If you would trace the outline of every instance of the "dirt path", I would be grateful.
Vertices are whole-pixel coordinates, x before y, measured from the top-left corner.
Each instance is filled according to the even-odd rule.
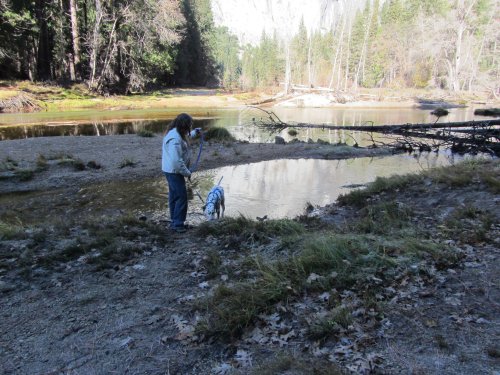
[[[71,262],[63,269],[47,274],[37,274],[27,286],[15,285],[16,293],[2,294],[2,320],[0,331],[0,372],[4,374],[94,374],[117,373],[194,374],[209,373],[212,364],[199,359],[210,355],[215,358],[217,348],[203,346],[188,348],[175,338],[178,333],[175,322],[176,317],[186,316],[188,310],[182,300],[197,293],[199,278],[190,274],[196,271],[195,261],[207,250],[194,243],[177,238],[171,238],[166,246],[161,248],[148,248],[142,257],[125,266],[102,272],[92,272],[84,262]]]

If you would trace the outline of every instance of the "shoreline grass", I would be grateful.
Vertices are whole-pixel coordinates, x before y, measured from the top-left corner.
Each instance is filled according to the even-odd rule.
[[[202,337],[230,342],[239,338],[256,323],[259,315],[270,313],[277,304],[286,305],[312,293],[356,291],[367,307],[383,314],[383,308],[375,296],[381,290],[392,285],[403,275],[427,274],[430,269],[445,270],[459,265],[464,256],[461,250],[455,247],[448,240],[450,234],[466,241],[488,240],[487,235],[493,224],[493,216],[471,205],[458,209],[448,221],[444,221],[439,232],[418,223],[413,209],[387,197],[374,202],[368,198],[383,192],[396,192],[406,187],[418,191],[425,188],[429,181],[457,189],[481,183],[487,188],[490,180],[496,180],[498,173],[498,161],[474,161],[428,171],[417,174],[378,179],[363,190],[355,191],[340,198],[341,204],[362,207],[348,225],[341,229],[319,227],[295,232],[298,238],[290,242],[290,232],[281,233],[272,229],[276,222],[261,223],[242,218],[227,225],[211,227],[209,233],[217,238],[236,233],[244,233],[243,239],[253,231],[262,232],[253,239],[282,243],[274,250],[280,252],[278,257],[242,255],[239,261],[240,267],[245,267],[247,276],[237,280],[232,284],[221,284],[215,288],[213,295],[198,303],[198,307],[205,311],[206,318],[198,323],[197,330]],[[309,327],[310,335],[319,339],[334,334],[338,327],[347,324],[351,318],[350,312],[342,308],[334,297],[331,302],[332,313]]]

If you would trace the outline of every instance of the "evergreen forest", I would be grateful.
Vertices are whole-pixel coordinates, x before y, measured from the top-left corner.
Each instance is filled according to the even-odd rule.
[[[302,21],[296,34],[288,36],[262,33],[259,44],[244,45],[225,27],[215,25],[210,0],[0,0],[0,79],[17,79],[60,83],[81,82],[97,93],[126,93],[141,92],[168,86],[203,86],[242,90],[288,90],[292,84],[346,91],[361,88],[436,88],[454,91],[487,91],[498,96],[500,77],[500,52],[499,2],[495,0],[338,0],[338,15],[328,29],[308,30]]]

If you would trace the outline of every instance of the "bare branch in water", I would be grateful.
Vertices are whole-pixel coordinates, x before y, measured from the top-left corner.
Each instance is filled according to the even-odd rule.
[[[442,123],[432,123],[389,125],[375,125],[370,120],[369,125],[342,126],[336,125],[326,125],[302,123],[288,123],[283,121],[273,112],[257,107],[249,107],[264,113],[263,117],[253,116],[252,124],[272,134],[280,132],[285,129],[290,128],[298,129],[303,128],[310,128],[351,131],[363,131],[369,133],[372,141],[372,147],[383,146],[410,152],[417,151],[436,151],[440,148],[450,148],[453,152],[464,153],[475,153],[482,152],[499,156],[500,152],[500,119]],[[373,133],[387,134],[389,142],[377,141],[373,138]]]

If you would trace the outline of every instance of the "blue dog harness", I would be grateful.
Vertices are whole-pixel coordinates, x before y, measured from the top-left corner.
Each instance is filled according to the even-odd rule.
[[[224,191],[222,187],[220,186],[216,186],[212,188],[208,194],[207,199],[205,203],[205,212],[209,215],[213,215],[216,211],[217,204],[218,206],[222,200],[224,195]]]

